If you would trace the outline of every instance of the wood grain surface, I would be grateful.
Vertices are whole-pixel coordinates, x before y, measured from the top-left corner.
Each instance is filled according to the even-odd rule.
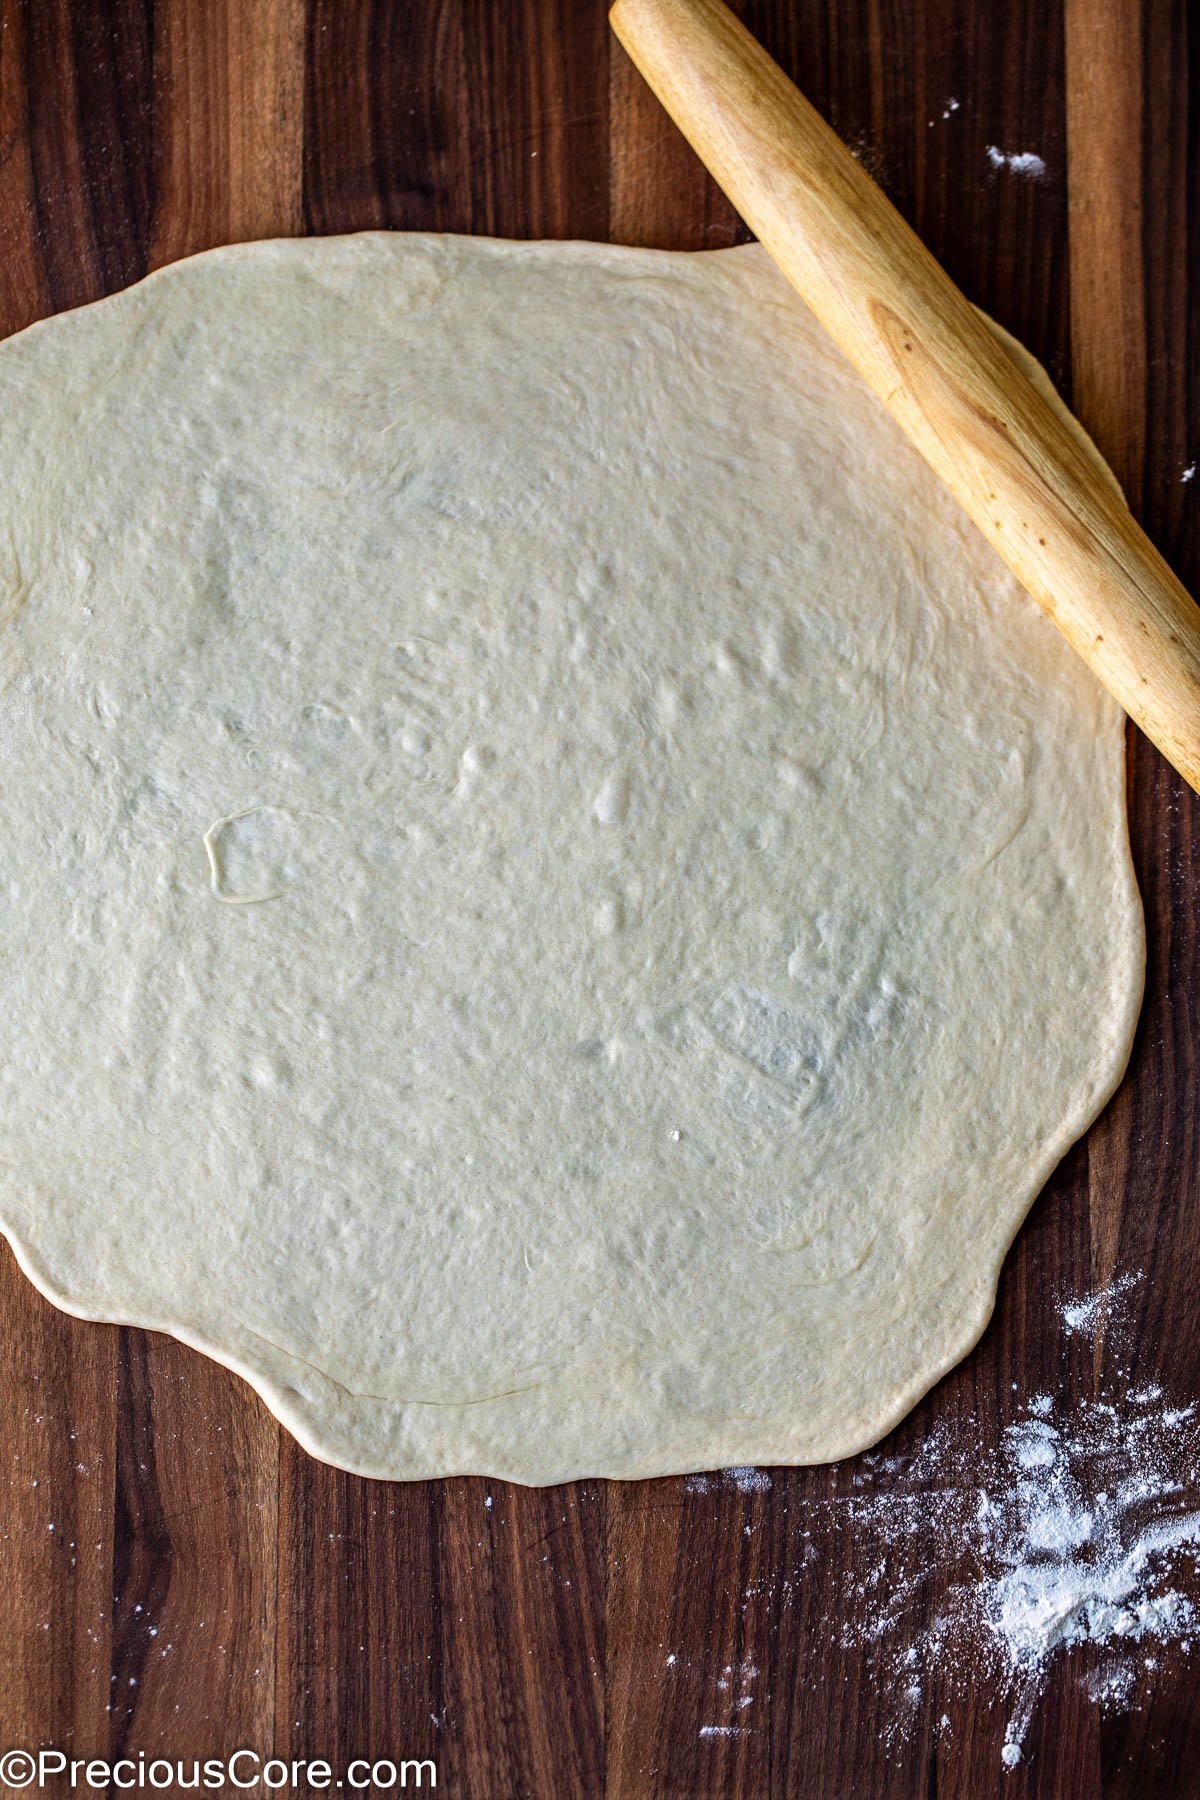
[[[738,1480],[584,1483],[540,1493],[479,1479],[408,1485],[363,1482],[310,1461],[237,1379],[164,1337],[72,1321],[42,1302],[5,1251],[0,1268],[0,1745],[57,1745],[77,1755],[223,1755],[241,1745],[287,1757],[435,1757],[440,1792],[486,1800],[664,1796],[1191,1796],[1200,1792],[1196,1660],[1168,1648],[1129,1712],[1103,1713],[1083,1687],[1100,1654],[1087,1646],[1055,1662],[1018,1770],[1001,1775],[1004,1702],[983,1672],[906,1697],[870,1644],[843,1644],[848,1593],[871,1572],[872,1546],[853,1524],[864,1461]],[[599,238],[681,248],[725,246],[745,233],[611,39],[596,0],[0,0],[0,333],[126,285],[163,262],[230,239],[380,227]],[[873,172],[964,288],[1044,359],[1122,477],[1136,513],[1186,583],[1200,582],[1200,396],[1200,316],[1187,291],[1200,249],[1200,21],[1185,0],[753,0],[741,13]],[[996,1315],[981,1345],[887,1440],[890,1454],[911,1453],[939,1429],[986,1452],[1036,1391],[1079,1403],[1120,1381],[1157,1382],[1185,1399],[1200,1392],[1198,938],[1200,803],[1140,738],[1130,743],[1131,830],[1150,932],[1146,1005],[1127,1082],[1050,1183],[1004,1266]],[[1064,1337],[1061,1298],[1133,1272],[1125,1336]],[[938,1610],[954,1559],[933,1527],[921,1544],[924,1619]],[[1042,156],[1042,179],[991,166],[987,146]]]

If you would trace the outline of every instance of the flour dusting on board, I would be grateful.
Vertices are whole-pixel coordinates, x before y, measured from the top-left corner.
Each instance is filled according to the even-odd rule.
[[[1046,163],[1040,155],[1032,152],[1005,152],[995,145],[989,144],[986,148],[986,154],[992,169],[1006,169],[1014,173],[1039,181],[1046,176]]]
[[[1134,1274],[1126,1274],[1105,1287],[1085,1296],[1065,1302],[1061,1309],[1062,1322],[1067,1332],[1073,1335],[1083,1333],[1094,1335],[1103,1320],[1119,1320],[1123,1304],[1142,1278]]]
[[[860,1494],[848,1501],[856,1538],[877,1544],[879,1561],[867,1578],[852,1583],[838,1634],[843,1642],[874,1646],[899,1703],[896,1730],[902,1734],[931,1682],[952,1693],[990,1677],[1008,1712],[1002,1759],[1008,1769],[1020,1763],[1028,1727],[1054,1660],[1082,1643],[1099,1647],[1101,1662],[1090,1661],[1084,1684],[1089,1695],[1108,1710],[1130,1709],[1167,1646],[1186,1655],[1200,1626],[1195,1587],[1200,1570],[1200,1420],[1196,1403],[1174,1404],[1157,1384],[1131,1388],[1124,1371],[1111,1391],[1071,1406],[1047,1392],[1031,1397],[994,1452],[965,1448],[957,1432],[941,1427],[913,1458],[865,1457]],[[1120,1331],[1122,1307],[1141,1278],[1127,1276],[1103,1291],[1062,1304],[1062,1324],[1067,1335]],[[924,1560],[928,1540],[954,1546],[952,1580],[939,1607],[929,1616],[932,1570]]]

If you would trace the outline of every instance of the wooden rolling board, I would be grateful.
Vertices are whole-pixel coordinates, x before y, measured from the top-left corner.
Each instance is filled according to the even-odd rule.
[[[0,1260],[0,1746],[52,1744],[82,1755],[220,1755],[246,1744],[266,1755],[436,1757],[439,1792],[487,1800],[665,1796],[1123,1796],[1195,1794],[1200,1754],[1195,1662],[1167,1653],[1130,1715],[1104,1717],[1081,1689],[1090,1650],[1056,1664],[1017,1772],[999,1773],[1005,1714],[984,1682],[957,1696],[928,1687],[898,1737],[896,1691],[869,1648],[839,1643],[847,1587],[870,1573],[871,1546],[847,1524],[859,1463],[737,1481],[584,1484],[540,1493],[475,1479],[404,1486],[363,1482],[311,1462],[237,1379],[165,1338],[67,1320],[36,1296],[6,1251]],[[0,333],[123,286],[165,261],[234,238],[389,227],[596,238],[696,250],[739,242],[741,227],[614,43],[596,0],[0,0]],[[1200,310],[1186,296],[1200,250],[1198,61],[1200,25],[1177,0],[756,0],[743,16],[881,181],[964,289],[1045,361],[1123,480],[1135,511],[1186,583],[1200,585],[1200,431]],[[1147,1000],[1128,1080],[1100,1123],[1059,1169],[1008,1258],[995,1319],[981,1346],[887,1442],[900,1455],[940,1430],[990,1446],[1037,1390],[1084,1402],[1127,1368],[1184,1396],[1200,1392],[1200,981],[1197,916],[1200,804],[1140,738],[1130,763],[1133,844],[1150,928]],[[1122,1343],[1062,1334],[1060,1299],[1136,1270]],[[991,165],[987,146],[1041,156],[1042,177]],[[701,1734],[738,1718],[739,1736]]]

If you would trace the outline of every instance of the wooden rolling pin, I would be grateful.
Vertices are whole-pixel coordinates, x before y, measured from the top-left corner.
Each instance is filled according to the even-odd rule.
[[[940,265],[819,115],[721,0],[616,0],[609,18],[625,49],[731,201],[845,353],[1029,591],[1122,705],[1195,790],[1200,791],[1200,611],[1056,413],[1020,371]]]

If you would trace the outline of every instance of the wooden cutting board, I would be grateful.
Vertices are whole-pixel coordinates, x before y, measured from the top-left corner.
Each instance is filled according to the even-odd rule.
[[[847,1582],[867,1574],[870,1549],[843,1526],[859,1465],[770,1473],[767,1484],[659,1482],[526,1491],[478,1479],[395,1487],[353,1479],[308,1460],[237,1379],[163,1337],[72,1322],[41,1301],[5,1252],[0,1260],[0,1468],[7,1480],[0,1553],[0,1745],[59,1745],[77,1755],[219,1755],[242,1745],[291,1757],[436,1757],[439,1792],[495,1800],[513,1796],[980,1796],[999,1791],[1004,1713],[981,1682],[965,1698],[929,1689],[896,1739],[897,1695],[869,1651],[837,1642]],[[123,286],[165,261],[235,238],[386,227],[600,238],[682,249],[736,243],[739,225],[611,40],[596,0],[0,0],[0,333]],[[1186,295],[1200,249],[1200,89],[1200,22],[1177,0],[753,0],[743,16],[877,176],[964,288],[1046,362],[1123,480],[1135,511],[1188,585],[1200,583],[1200,369],[1200,309]],[[1200,995],[1197,913],[1200,804],[1141,738],[1129,765],[1133,842],[1150,931],[1147,1001],[1128,1080],[1102,1120],[1059,1169],[1006,1263],[996,1317],[982,1345],[888,1441],[909,1452],[941,1426],[991,1445],[1037,1390],[1082,1402],[1127,1369],[1182,1396],[1200,1393]],[[1079,1683],[1095,1661],[1086,1649],[1056,1667],[1006,1796],[1193,1795],[1200,1762],[1195,1666],[1166,1653],[1131,1715],[1104,1720]],[[1058,1303],[1120,1271],[1140,1271],[1122,1343],[1063,1337]],[[994,164],[987,146],[1041,157],[1039,177]],[[704,1734],[749,1693],[737,1736]]]

